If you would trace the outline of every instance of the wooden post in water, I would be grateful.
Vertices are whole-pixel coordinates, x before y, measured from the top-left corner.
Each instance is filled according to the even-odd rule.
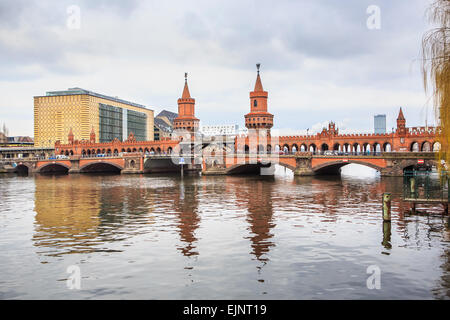
[[[383,221],[391,221],[391,193],[383,193]]]
[[[391,222],[389,221],[383,221],[383,240],[382,245],[387,249],[388,249],[392,248],[391,241]]]
[[[182,179],[184,175],[183,168],[183,164],[181,164],[181,177]]]

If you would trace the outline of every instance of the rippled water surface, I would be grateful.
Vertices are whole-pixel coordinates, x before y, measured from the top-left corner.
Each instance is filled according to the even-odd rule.
[[[142,175],[81,175],[20,177],[13,175],[0,175],[0,298],[63,299],[87,298],[94,299],[248,299],[419,299],[450,299],[450,232],[448,228],[448,217],[441,215],[441,207],[428,207],[429,214],[408,215],[408,205],[402,202],[402,178],[384,178],[371,174],[296,178],[280,170],[275,177],[243,176],[190,177]],[[393,192],[392,225],[383,225],[381,217],[381,197],[383,192]],[[73,264],[81,269],[81,290],[69,290],[67,286],[67,268]],[[377,265],[381,271],[381,289],[368,290],[367,285],[367,267]]]

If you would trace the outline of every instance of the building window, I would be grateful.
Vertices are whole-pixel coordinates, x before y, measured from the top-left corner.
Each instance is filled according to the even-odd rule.
[[[145,141],[147,137],[147,115],[144,113],[139,112],[131,110],[127,110],[127,135],[129,135],[132,131],[137,141]]]
[[[122,141],[122,109],[120,108],[103,104],[99,104],[99,142],[102,143],[106,142],[110,142],[116,138]]]
[[[255,98],[254,103],[254,107],[257,107],[257,100]]]

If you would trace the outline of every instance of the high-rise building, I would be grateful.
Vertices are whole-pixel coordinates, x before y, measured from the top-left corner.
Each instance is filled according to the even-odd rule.
[[[386,133],[386,115],[382,114],[380,114],[374,116],[374,133],[377,134],[382,134]]]
[[[150,141],[154,139],[154,112],[142,105],[117,98],[108,96],[79,88],[69,88],[68,90],[47,92],[45,96],[34,96],[34,141],[36,147],[52,146],[57,140],[67,144],[68,134],[71,129],[76,140],[89,140],[92,128],[97,138],[95,142],[110,142],[116,138],[123,141],[127,139],[128,135],[132,132],[138,141],[146,140]]]

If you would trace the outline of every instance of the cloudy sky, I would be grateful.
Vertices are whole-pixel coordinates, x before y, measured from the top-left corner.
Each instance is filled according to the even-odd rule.
[[[382,0],[212,1],[64,0],[0,0],[0,125],[6,123],[11,135],[33,135],[33,96],[43,95],[48,91],[79,87],[143,104],[158,112],[165,108],[176,112],[184,81],[184,72],[188,72],[190,92],[196,100],[196,114],[204,124],[244,124],[243,115],[249,111],[249,93],[253,88],[256,76],[255,64],[259,62],[264,89],[269,91],[269,111],[275,115],[274,127],[284,134],[318,130],[329,120],[334,120],[344,132],[372,132],[373,116],[380,113],[387,114],[387,128],[393,128],[400,105],[403,109],[409,126],[431,124],[435,122],[432,106],[423,90],[420,68],[420,45],[423,32],[430,28],[425,16],[428,0]],[[380,7],[380,29],[368,29],[367,20],[372,16],[366,12],[370,4]],[[78,6],[80,12],[78,24],[72,5]]]

